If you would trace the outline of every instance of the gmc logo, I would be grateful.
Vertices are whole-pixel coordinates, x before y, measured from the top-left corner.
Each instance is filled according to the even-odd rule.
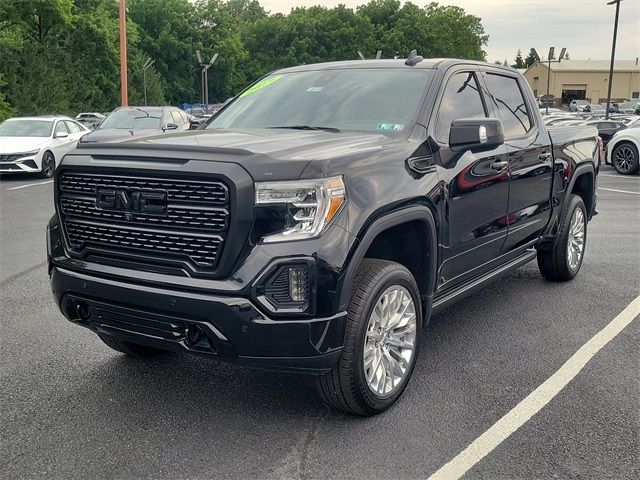
[[[167,215],[167,196],[166,192],[128,191],[123,189],[105,188],[98,187],[96,190],[96,205],[98,208],[112,210],[124,210],[128,218],[132,213],[140,213],[160,215]]]

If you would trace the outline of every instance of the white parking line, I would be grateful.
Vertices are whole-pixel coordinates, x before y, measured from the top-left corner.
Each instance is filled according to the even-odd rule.
[[[605,188],[601,187],[598,187],[598,190],[601,190],[614,192],[631,194],[640,195],[640,192],[635,192],[622,190]]]
[[[597,176],[602,177],[600,176],[608,177],[625,180],[633,180],[637,181],[637,177],[633,176],[629,176],[617,175],[607,174],[601,173]]]
[[[586,343],[557,371],[497,422],[474,441],[464,450],[430,476],[428,480],[448,480],[460,478],[469,470],[550,402],[581,370],[592,358],[599,351],[615,337],[640,314],[640,296],[638,296],[617,316],[613,320]]]
[[[36,183],[23,185],[6,189],[8,191],[15,190],[36,186],[52,183],[54,181],[52,180],[46,180],[48,181],[44,181]]]

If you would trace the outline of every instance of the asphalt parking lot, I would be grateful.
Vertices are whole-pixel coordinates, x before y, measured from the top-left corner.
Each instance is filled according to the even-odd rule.
[[[45,225],[52,212],[52,183],[30,177],[13,177],[0,179],[0,295],[2,307],[0,416],[1,420],[0,477],[8,479],[41,477],[54,478],[343,478],[366,479],[427,478],[454,457],[557,371],[569,358],[640,295],[640,177],[622,177],[606,166],[599,177],[598,215],[589,225],[585,262],[576,280],[560,285],[544,281],[533,262],[432,318],[413,378],[400,402],[375,418],[357,418],[327,409],[317,396],[310,377],[247,370],[188,355],[169,355],[149,360],[130,360],[110,350],[87,330],[69,324],[58,311],[50,295],[45,260]],[[636,318],[609,342],[556,397],[466,473],[466,478],[597,478],[628,479],[640,477],[640,379],[640,318]]]

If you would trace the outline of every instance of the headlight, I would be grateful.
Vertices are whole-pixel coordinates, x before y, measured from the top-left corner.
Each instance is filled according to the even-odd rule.
[[[19,158],[33,156],[38,154],[40,150],[39,148],[28,152],[24,152],[16,154],[18,157]]]
[[[342,177],[333,177],[325,179],[276,182],[262,182],[256,183],[256,206],[262,206],[271,205],[285,208],[284,226],[281,231],[264,236],[263,241],[272,242],[307,239],[317,237],[336,215],[346,200],[345,186]]]

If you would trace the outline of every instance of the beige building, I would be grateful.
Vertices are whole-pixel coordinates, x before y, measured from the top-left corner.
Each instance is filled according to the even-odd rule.
[[[549,94],[554,96],[557,105],[570,103],[574,99],[585,99],[593,103],[606,102],[608,88],[610,60],[564,60],[558,63],[551,63],[551,71],[549,81]],[[621,100],[640,97],[640,66],[638,59],[633,60],[621,60],[615,61],[611,96],[613,100]],[[524,75],[536,96],[544,96],[547,92],[548,64],[543,60],[533,65],[525,71]]]

